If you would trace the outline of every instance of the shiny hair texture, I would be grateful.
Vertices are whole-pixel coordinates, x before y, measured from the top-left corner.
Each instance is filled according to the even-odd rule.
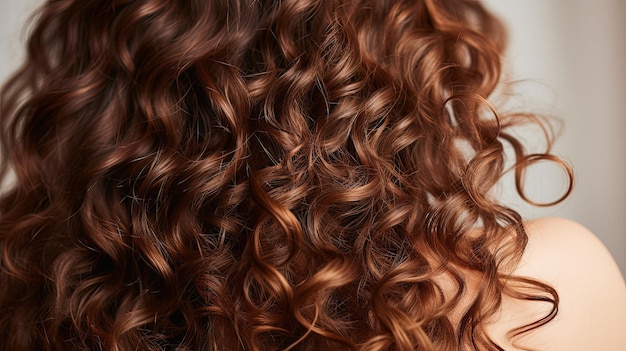
[[[530,123],[550,130],[536,114],[500,114],[488,100],[500,80],[504,38],[502,25],[475,0],[48,0],[37,14],[29,35],[25,63],[2,88],[1,123],[2,178],[5,186],[0,199],[0,350],[448,350],[501,349],[486,334],[485,323],[499,308],[504,297],[549,303],[552,307],[547,316],[509,332],[511,338],[549,322],[557,313],[558,295],[548,284],[508,274],[523,252],[527,239],[520,214],[499,202],[492,189],[509,168],[504,149],[511,148],[517,188],[523,198],[523,170],[539,160],[562,162],[550,153],[551,133],[544,153],[529,153],[509,131],[511,126]],[[476,291],[468,289],[467,272],[481,279]],[[451,316],[462,308],[457,321]]]

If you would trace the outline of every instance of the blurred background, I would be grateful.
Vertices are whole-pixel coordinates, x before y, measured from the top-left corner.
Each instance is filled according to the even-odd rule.
[[[525,217],[558,216],[573,219],[588,227],[604,242],[615,258],[623,274],[626,273],[626,0],[484,0],[485,4],[505,22],[508,28],[509,42],[507,57],[507,69],[514,79],[522,79],[516,90],[521,95],[514,105],[559,118],[562,122],[561,130],[553,151],[573,165],[575,176],[575,192],[563,203],[549,208],[536,208],[524,203],[515,195],[511,182],[506,183],[503,190],[505,200],[515,205]],[[528,193],[532,199],[552,201],[564,190],[562,172],[553,166],[537,167],[528,178]],[[533,135],[525,135],[531,141]]]
[[[596,233],[615,257],[623,273],[626,271],[626,0],[485,0],[486,5],[504,20],[509,30],[509,46],[506,59],[506,80],[521,80],[515,87],[515,98],[505,104],[505,109],[531,111],[559,118],[562,124],[554,151],[574,166],[576,184],[573,195],[559,205],[546,208],[536,208],[525,203],[516,195],[510,176],[505,179],[500,190],[503,201],[515,207],[527,218],[546,216],[560,216],[578,221]],[[10,72],[16,68],[23,56],[24,25],[29,15],[43,0],[0,0],[0,80],[4,81]],[[547,202],[554,200],[565,190],[565,178],[562,171],[553,165],[540,164],[533,168],[528,177],[527,193],[533,200]],[[523,130],[518,133],[531,144],[537,139],[537,130]]]

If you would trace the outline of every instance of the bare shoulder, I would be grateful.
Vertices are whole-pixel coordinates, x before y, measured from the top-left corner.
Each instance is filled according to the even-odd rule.
[[[538,219],[527,223],[526,227],[529,240],[523,257],[518,269],[518,273],[530,274],[535,277],[549,279],[553,284],[564,283],[581,283],[593,280],[600,282],[617,284],[622,290],[626,289],[623,278],[612,256],[602,242],[589,230],[580,224],[567,219],[554,217]],[[569,278],[577,278],[572,281],[564,281]]]
[[[600,240],[590,231],[578,223],[563,218],[544,218],[527,223],[528,244],[521,261],[514,273],[517,275],[530,277],[548,283],[556,289],[560,299],[558,314],[555,319],[546,325],[524,336],[520,341],[522,345],[542,350],[623,350],[626,343],[626,284],[612,256]],[[510,312],[502,318],[509,322],[502,325],[512,326],[520,314],[524,315],[529,308],[510,301],[504,305]]]

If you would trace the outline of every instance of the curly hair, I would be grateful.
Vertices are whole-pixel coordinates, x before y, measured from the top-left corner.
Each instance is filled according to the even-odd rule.
[[[504,37],[502,24],[475,0],[48,0],[38,12],[28,40],[25,63],[2,88],[1,125],[2,181],[7,184],[0,197],[0,350],[447,350],[502,349],[486,334],[485,321],[499,309],[503,296],[550,303],[553,307],[544,318],[510,331],[512,337],[548,323],[557,312],[558,294],[548,284],[507,273],[523,253],[527,238],[520,214],[499,202],[491,189],[507,171],[505,145],[511,147],[518,191],[523,197],[523,170],[538,160],[562,161],[549,153],[552,136],[547,134],[546,152],[529,153],[508,128],[525,122],[548,128],[535,114],[500,114],[489,100],[500,80]],[[469,292],[465,270],[481,277],[476,292]],[[462,307],[458,322],[450,316]]]

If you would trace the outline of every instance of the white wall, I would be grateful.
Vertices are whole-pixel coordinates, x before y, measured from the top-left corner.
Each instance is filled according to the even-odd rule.
[[[512,184],[508,183],[503,191],[505,201],[512,203],[527,217],[554,215],[566,217],[579,221],[595,232],[611,250],[622,270],[626,273],[626,18],[626,0],[485,0],[488,6],[501,16],[509,26],[510,42],[508,60],[514,77],[529,80],[520,87],[524,98],[517,99],[517,104],[532,110],[558,116],[564,120],[564,128],[555,148],[555,152],[574,164],[576,175],[576,187],[573,195],[563,204],[550,208],[534,208],[523,203],[513,195]],[[30,13],[41,0],[0,0],[0,81],[19,64],[21,52],[19,38],[23,37],[22,25]],[[563,189],[563,178],[553,170],[541,168],[539,173],[531,178],[530,195],[536,199],[548,199]]]
[[[4,82],[9,74],[18,66],[23,55],[22,40],[25,36],[24,25],[26,21],[37,6],[43,2],[43,0],[0,0],[0,81]]]
[[[559,116],[563,121],[563,129],[554,151],[573,164],[576,176],[574,193],[564,204],[546,209],[535,209],[522,205],[523,213],[529,216],[557,215],[577,220],[595,232],[614,255],[622,271],[626,272],[626,0],[485,0],[486,4],[504,19],[509,28],[508,62],[515,77],[529,79],[523,86],[524,95],[532,97],[533,102],[528,104],[529,109]],[[543,191],[553,194],[553,187],[561,188],[562,177],[547,176]]]

